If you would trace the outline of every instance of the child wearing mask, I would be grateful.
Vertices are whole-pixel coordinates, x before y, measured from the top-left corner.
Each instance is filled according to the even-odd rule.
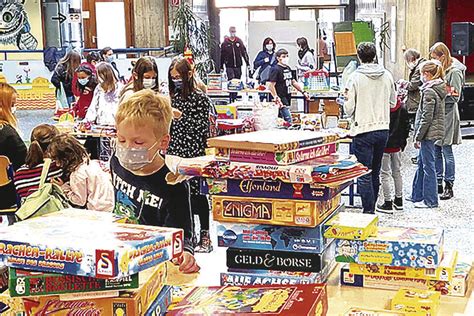
[[[21,167],[15,172],[14,181],[17,193],[20,199],[24,199],[33,193],[38,190],[38,186],[43,168],[45,154],[53,138],[59,135],[59,131],[54,125],[43,124],[34,128],[30,136],[31,143],[27,153],[25,165]],[[49,168],[46,181],[50,181],[54,178],[60,178],[62,175],[62,170],[53,163]]]
[[[74,112],[76,117],[81,120],[85,118],[87,111],[89,107],[92,102],[94,95],[94,91],[97,86],[97,80],[95,72],[95,68],[91,68],[91,67],[88,63],[84,63],[77,69],[74,76],[73,85],[73,92],[77,99],[77,101],[74,107]]]
[[[116,150],[110,161],[113,185],[115,189],[115,212],[127,216],[131,222],[147,225],[182,228],[184,232],[184,254],[178,261],[180,272],[191,273],[199,271],[199,267],[196,263],[193,253],[193,223],[190,206],[189,195],[189,189],[187,183],[180,183],[173,185],[168,184],[166,179],[171,173],[165,163],[165,158],[159,153],[166,150],[170,141],[169,132],[173,114],[169,99],[149,90],[143,90],[135,93],[123,103],[121,104],[116,116],[117,138]]]
[[[73,79],[75,71],[79,66],[81,62],[81,55],[77,52],[71,49],[59,62],[56,67],[51,78],[51,82],[55,87],[58,92],[61,88],[61,84],[63,86],[69,105],[70,105],[74,102],[73,85]]]
[[[192,158],[205,155],[205,151],[210,131],[210,114],[215,112],[213,104],[207,96],[197,86],[192,66],[185,58],[177,57],[171,63],[168,74],[169,80],[169,89],[172,103],[172,107],[178,110],[182,113],[181,118],[172,122],[171,129],[171,138],[167,153],[168,154],[186,158]],[[192,213],[199,216],[201,228],[200,235],[200,240],[195,252],[212,252],[212,247],[209,232],[209,217],[210,209],[207,197],[200,194],[200,188],[199,179],[192,179],[189,181],[191,196],[190,195]]]
[[[145,89],[151,89],[157,92],[159,91],[158,68],[155,59],[151,57],[141,57],[136,63],[132,71],[132,81],[125,86],[122,91],[120,98],[121,102],[123,102],[135,92]]]
[[[258,54],[255,59],[254,64],[254,71],[258,71],[257,79],[259,83],[265,85],[269,77],[272,65],[273,67],[277,62],[275,54],[275,49],[276,45],[272,38],[268,37],[263,42],[263,49]]]
[[[445,120],[445,107],[444,100],[447,94],[445,81],[443,81],[444,73],[443,67],[440,62],[427,61],[421,65],[421,79],[423,83],[421,87],[421,101],[417,111],[415,122],[415,147],[419,149],[418,166],[413,183],[412,195],[407,199],[414,203],[415,208],[434,208],[438,207],[437,183],[435,163],[435,142],[442,140],[445,133],[444,118]]]
[[[47,156],[54,160],[57,166],[63,170],[63,177],[51,180],[60,186],[66,196],[72,204],[78,207],[99,211],[112,211],[114,207],[114,194],[112,185],[110,175],[103,170],[100,164],[97,160],[90,160],[85,148],[72,136],[63,134],[53,138],[47,149]]]
[[[99,125],[110,126],[114,126],[115,122],[115,115],[117,111],[119,102],[119,96],[123,88],[122,83],[118,81],[112,68],[108,63],[99,63],[97,67],[97,78],[99,83],[94,91],[94,95],[85,117],[85,121],[95,123]]]
[[[293,77],[291,69],[289,66],[289,60],[288,51],[284,49],[279,49],[276,53],[278,64],[272,67],[269,79],[267,83],[267,87],[274,99],[276,104],[280,107],[279,114],[287,123],[291,124],[291,113],[289,109],[291,105],[291,88],[293,87],[302,94],[309,100],[309,94],[303,90]]]

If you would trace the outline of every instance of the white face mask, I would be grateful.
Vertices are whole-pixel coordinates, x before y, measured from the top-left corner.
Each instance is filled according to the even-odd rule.
[[[266,46],[266,50],[269,51],[273,51],[273,44],[267,44]]]
[[[159,142],[155,142],[150,148],[142,147],[135,147],[129,148],[125,147],[119,143],[116,143],[116,155],[118,159],[120,164],[126,169],[130,171],[138,171],[142,169],[152,162],[160,152],[157,150],[150,160],[149,157],[149,151],[153,149]]]
[[[289,57],[286,57],[282,59],[282,64],[289,66]]]
[[[235,38],[236,36],[236,32],[230,32],[230,36],[231,38]]]
[[[408,62],[407,64],[408,68],[412,70],[415,69],[416,65],[416,63],[414,62]]]
[[[144,89],[151,89],[155,88],[156,84],[156,79],[148,79],[144,78],[143,81],[143,85]]]
[[[424,75],[423,75],[421,75],[420,79],[423,84],[429,81],[428,80]]]
[[[11,107],[11,110],[12,114],[15,114],[17,109],[16,106],[12,106],[14,107]]]

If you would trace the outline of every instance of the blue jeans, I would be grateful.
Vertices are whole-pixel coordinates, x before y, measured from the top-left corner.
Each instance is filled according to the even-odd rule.
[[[287,106],[286,106],[279,108],[279,116],[281,117],[287,122],[291,124],[292,120],[291,113]]]
[[[436,168],[437,179],[438,183],[442,182],[444,177],[444,181],[453,184],[455,179],[455,162],[454,155],[452,149],[452,145],[448,145],[444,146],[435,146]],[[443,160],[444,157],[444,162]]]
[[[380,173],[382,158],[389,134],[388,130],[381,130],[366,133],[355,136],[353,140],[352,147],[354,153],[360,163],[372,170],[370,174],[358,178],[357,183],[357,190],[361,197],[363,209],[363,212],[373,214],[375,211],[375,206],[378,196],[380,184]]]
[[[437,181],[436,177],[435,156],[435,148],[434,141],[426,140],[421,142],[417,164],[418,162],[418,166],[413,183],[411,199],[415,202],[419,202],[423,201],[430,207],[438,207]]]

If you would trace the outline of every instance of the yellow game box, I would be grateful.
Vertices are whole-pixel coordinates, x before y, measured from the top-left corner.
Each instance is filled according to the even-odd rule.
[[[399,312],[403,312],[407,314],[407,316],[432,316],[436,315],[439,307],[441,292],[421,290],[412,288],[401,288],[396,294],[391,303],[391,310]]]
[[[406,314],[402,312],[398,312],[387,310],[372,309],[362,308],[353,307],[348,310],[348,311],[341,315],[344,316],[406,316]]]
[[[378,216],[373,214],[369,214],[345,212],[341,212],[331,219],[326,223],[324,237],[329,238],[353,240],[364,240],[370,237],[373,237],[377,235]]]
[[[293,200],[273,199],[251,198],[216,196],[212,196],[212,207],[215,221],[244,223],[251,224],[264,224],[294,226],[305,227],[314,227],[320,224],[337,209],[341,200],[341,194],[327,201],[307,201]]]
[[[395,266],[391,266],[372,264],[362,264],[350,263],[349,269],[350,273],[360,275],[382,276],[419,279],[438,281],[444,281],[448,282],[452,280],[456,267],[458,255],[457,251],[443,252],[443,258],[440,264],[437,268],[419,268]]]
[[[53,315],[58,316],[81,315],[127,315],[142,316],[157,297],[164,285],[166,277],[166,264],[162,264],[156,267],[142,271],[139,276],[140,284],[138,290],[120,292],[119,297],[67,301],[63,301],[59,295],[37,297],[19,298],[11,298],[7,290],[0,295],[0,315],[4,316],[31,315]]]

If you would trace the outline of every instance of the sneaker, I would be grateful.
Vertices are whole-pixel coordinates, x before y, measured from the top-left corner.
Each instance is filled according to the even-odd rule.
[[[412,164],[417,164],[418,162],[418,158],[416,157],[412,157],[411,160]]]
[[[415,202],[411,195],[409,195],[405,197],[405,200],[409,202],[415,203],[416,201]]]
[[[417,208],[435,208],[438,206],[429,206],[423,201],[418,202],[414,203],[414,207]]]
[[[397,210],[403,210],[403,200],[400,196],[399,198],[395,197],[393,204],[394,208]]]
[[[201,237],[200,244],[195,248],[195,252],[200,253],[209,253],[213,251],[213,248],[209,234],[209,231],[205,230],[203,230],[202,232],[201,230],[200,237]]]
[[[393,212],[392,201],[385,201],[384,204],[380,205],[377,205],[376,211],[381,213],[388,214],[393,214]]]

